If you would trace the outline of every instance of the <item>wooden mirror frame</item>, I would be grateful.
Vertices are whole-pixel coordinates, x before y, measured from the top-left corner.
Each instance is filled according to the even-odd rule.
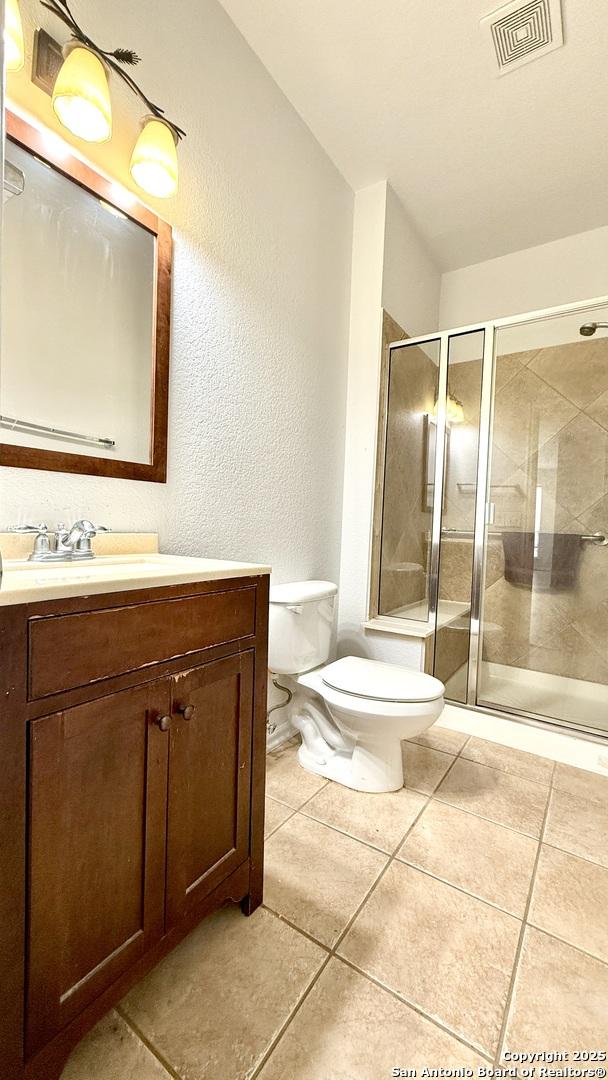
[[[128,192],[110,181],[69,152],[59,155],[52,150],[52,140],[46,140],[44,133],[6,109],[6,133],[8,138],[32,153],[78,185],[99,197],[148,230],[155,238],[155,332],[151,362],[153,369],[151,411],[150,463],[140,463],[30,447],[0,442],[0,465],[13,467],[85,474],[166,483],[167,457],[168,398],[170,338],[172,228]]]

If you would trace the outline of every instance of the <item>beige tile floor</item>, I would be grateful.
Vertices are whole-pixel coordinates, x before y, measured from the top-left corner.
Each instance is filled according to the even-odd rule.
[[[62,1078],[68,1080],[220,1080],[258,1077],[265,1080],[378,1080],[397,1066],[413,1069],[499,1064],[506,1051],[605,1049],[608,1042],[608,778],[436,727],[415,743],[404,744],[406,788],[388,795],[365,795],[305,773],[297,763],[295,743],[269,755],[265,903],[249,920],[232,906],[206,920],[105,1018],[74,1052]]]

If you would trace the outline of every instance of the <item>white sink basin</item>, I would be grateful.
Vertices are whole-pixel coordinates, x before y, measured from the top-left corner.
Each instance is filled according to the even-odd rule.
[[[157,554],[102,556],[89,560],[52,563],[10,560],[4,561],[4,570],[0,586],[0,605],[27,603],[76,595],[81,595],[210,580],[226,577],[251,576],[270,572],[270,567],[248,563]]]

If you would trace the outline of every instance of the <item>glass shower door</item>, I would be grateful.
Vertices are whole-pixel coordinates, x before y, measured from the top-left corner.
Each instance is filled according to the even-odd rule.
[[[608,731],[608,331],[600,329],[591,336],[581,336],[580,325],[608,319],[607,307],[497,325],[495,333],[494,399],[483,590],[477,704],[550,718],[591,730]]]
[[[432,672],[446,685],[446,697],[451,701],[466,703],[469,697],[470,672],[472,665],[471,642],[473,582],[476,565],[475,534],[482,378],[486,333],[483,328],[446,336],[447,365],[443,491],[437,577],[437,597]]]
[[[431,545],[436,469],[437,427],[436,418],[439,384],[440,337],[393,344],[389,349],[384,448],[383,495],[380,528],[381,539],[378,572],[378,611],[381,616],[426,622],[429,617],[431,594]]]

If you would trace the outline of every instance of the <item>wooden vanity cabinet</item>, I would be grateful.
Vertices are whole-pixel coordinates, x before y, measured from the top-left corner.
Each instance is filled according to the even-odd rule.
[[[165,685],[154,683],[95,700],[29,723],[29,901],[26,921],[28,942],[27,973],[26,1052],[34,1055],[151,947],[164,932],[165,806],[166,802],[167,738],[155,723],[158,705],[169,696]]]
[[[228,900],[240,901],[248,914],[262,901],[268,578],[264,575],[0,609],[1,681],[0,749],[11,747],[14,776],[4,775],[21,810],[0,824],[0,835],[11,873],[0,888],[2,907],[18,899],[14,925],[0,925],[2,977],[0,984],[0,1074],[4,1080],[57,1080],[71,1050],[85,1032],[202,917]],[[138,666],[130,632],[137,629],[143,666]]]
[[[178,718],[169,731],[169,773],[167,819],[166,895],[166,926],[170,928],[180,923],[186,914],[247,858],[249,847],[249,818],[253,700],[253,652],[246,652],[194,668],[172,679],[172,715]]]

